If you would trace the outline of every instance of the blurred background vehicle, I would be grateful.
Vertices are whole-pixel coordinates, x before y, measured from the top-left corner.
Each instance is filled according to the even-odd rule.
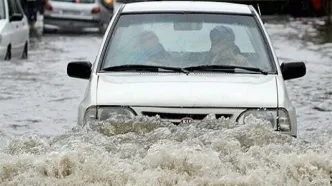
[[[28,22],[21,5],[18,0],[0,0],[0,56],[1,60],[0,61],[5,60],[9,60],[13,57],[17,57],[26,58],[28,57],[29,33],[29,29]]]
[[[113,4],[112,0],[49,0],[45,3],[44,18],[44,31],[68,30],[79,31],[86,28],[98,28],[100,33],[104,33],[113,14]]]

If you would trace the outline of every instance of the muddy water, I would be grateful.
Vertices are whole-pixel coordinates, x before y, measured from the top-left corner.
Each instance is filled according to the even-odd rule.
[[[82,98],[87,81],[68,78],[66,74],[67,62],[75,60],[86,60],[93,61],[101,41],[99,36],[89,34],[75,35],[49,35],[32,45],[30,56],[28,61],[17,60],[10,62],[1,62],[0,69],[0,184],[8,186],[25,185],[74,185],[179,185],[183,186],[228,185],[331,185],[332,167],[332,137],[331,133],[332,105],[332,80],[331,56],[332,44],[317,44],[302,39],[304,35],[309,32],[313,35],[317,33],[311,24],[304,24],[298,21],[266,24],[277,53],[281,61],[301,60],[306,62],[308,69],[305,78],[290,81],[286,83],[293,103],[297,107],[299,138],[295,139],[270,130],[266,123],[252,119],[251,124],[240,126],[225,120],[214,120],[212,116],[201,122],[188,126],[174,126],[170,123],[162,122],[157,118],[138,118],[124,123],[113,120],[97,126],[97,130],[75,128],[77,106]]]

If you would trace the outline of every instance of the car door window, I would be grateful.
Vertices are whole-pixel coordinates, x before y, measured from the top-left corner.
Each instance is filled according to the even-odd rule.
[[[15,7],[16,3],[15,5],[15,0],[8,0],[8,4],[9,14],[10,18],[15,12]]]
[[[22,9],[20,5],[17,1],[18,0],[8,0],[9,15],[10,17],[14,14],[19,14],[24,15],[24,12],[23,14]]]
[[[22,14],[20,7],[20,4],[16,1],[18,0],[11,0],[13,1],[14,9],[14,13],[18,14]]]
[[[0,0],[0,19],[4,19],[6,18],[5,14],[6,16],[5,12],[5,9],[4,0]]]
[[[24,11],[22,5],[21,7],[21,2],[18,0],[14,0],[16,5],[15,13],[16,12],[20,14],[24,14]]]
[[[8,3],[9,7],[9,11],[10,15],[13,15],[14,13],[17,14],[22,14],[21,8],[19,2],[18,4],[17,0],[9,0]]]

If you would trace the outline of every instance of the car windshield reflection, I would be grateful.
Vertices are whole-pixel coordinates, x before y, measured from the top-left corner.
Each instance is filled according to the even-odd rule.
[[[193,14],[166,14],[128,14],[120,16],[112,36],[108,44],[103,64],[101,68],[102,69],[120,65],[152,65],[182,68],[190,66],[209,65],[237,66],[257,68],[267,72],[275,72],[276,68],[271,56],[263,39],[259,28],[253,16],[235,15],[191,13]]]

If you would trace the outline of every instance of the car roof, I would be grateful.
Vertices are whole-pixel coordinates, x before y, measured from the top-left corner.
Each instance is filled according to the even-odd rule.
[[[201,12],[225,13],[248,14],[252,14],[251,10],[249,6],[244,4],[229,3],[221,2],[216,2],[196,1],[152,1],[148,2],[141,2],[129,3],[124,5],[123,13],[144,12],[183,12],[187,11],[192,12]]]

